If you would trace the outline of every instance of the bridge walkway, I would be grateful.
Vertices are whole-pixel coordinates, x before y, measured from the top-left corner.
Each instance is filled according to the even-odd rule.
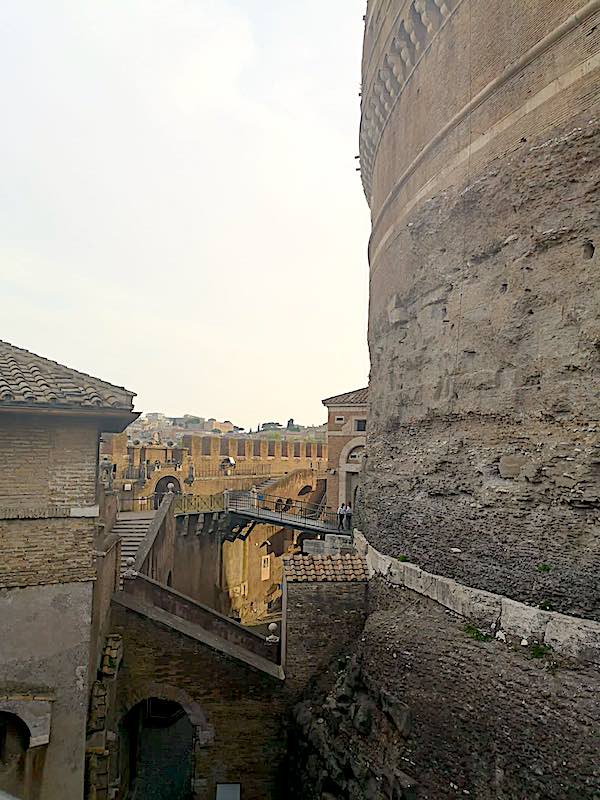
[[[337,514],[330,509],[297,500],[285,500],[274,495],[263,495],[259,489],[256,493],[250,492],[227,494],[225,501],[226,511],[238,518],[251,522],[278,525],[296,530],[321,534],[332,533],[338,533]]]

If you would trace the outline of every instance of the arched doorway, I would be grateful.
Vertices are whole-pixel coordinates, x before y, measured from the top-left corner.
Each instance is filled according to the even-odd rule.
[[[12,713],[0,712],[0,789],[5,791],[17,798],[24,798],[27,784],[26,766],[27,752],[29,746],[30,734],[28,727],[19,717]]]
[[[155,487],[154,502],[154,508],[158,509],[163,498],[168,490],[169,484],[173,484],[173,491],[178,494],[181,493],[181,487],[179,481],[174,476],[163,476],[157,483]]]
[[[308,495],[313,491],[313,487],[310,485],[304,485],[306,486],[302,487],[298,493],[298,497],[302,497]]]
[[[140,702],[127,713],[121,724],[121,762],[125,768],[122,772],[122,791],[129,800],[192,800],[192,769],[194,726],[182,706],[174,701],[152,697]]]

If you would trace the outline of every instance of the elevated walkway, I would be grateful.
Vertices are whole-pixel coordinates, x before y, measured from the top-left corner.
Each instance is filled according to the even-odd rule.
[[[337,516],[335,512],[321,505],[316,505],[302,502],[298,500],[285,500],[274,495],[264,495],[259,489],[256,493],[248,492],[229,493],[226,498],[226,510],[235,518],[243,522],[260,523],[270,524],[306,532],[311,532],[319,534],[338,533]]]

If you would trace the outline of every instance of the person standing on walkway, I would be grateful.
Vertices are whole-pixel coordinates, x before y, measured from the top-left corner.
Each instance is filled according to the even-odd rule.
[[[344,525],[346,510],[346,506],[343,502],[339,507],[337,511],[338,523],[338,531],[342,531],[344,529]]]
[[[254,510],[258,508],[258,491],[256,486],[252,486],[251,491],[250,489],[251,502],[251,506]]]
[[[352,518],[353,514],[351,504],[347,503],[345,510],[345,526],[348,531],[352,531]]]

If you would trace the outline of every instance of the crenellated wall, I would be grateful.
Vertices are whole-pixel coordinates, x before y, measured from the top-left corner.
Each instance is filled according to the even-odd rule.
[[[600,280],[598,196],[600,177],[600,2],[579,0],[406,0],[384,0],[368,3],[363,61],[361,172],[371,210],[369,343],[372,363],[365,488],[369,538],[383,553],[410,559],[426,570],[547,609],[600,619],[600,590],[595,579],[600,563]]]

